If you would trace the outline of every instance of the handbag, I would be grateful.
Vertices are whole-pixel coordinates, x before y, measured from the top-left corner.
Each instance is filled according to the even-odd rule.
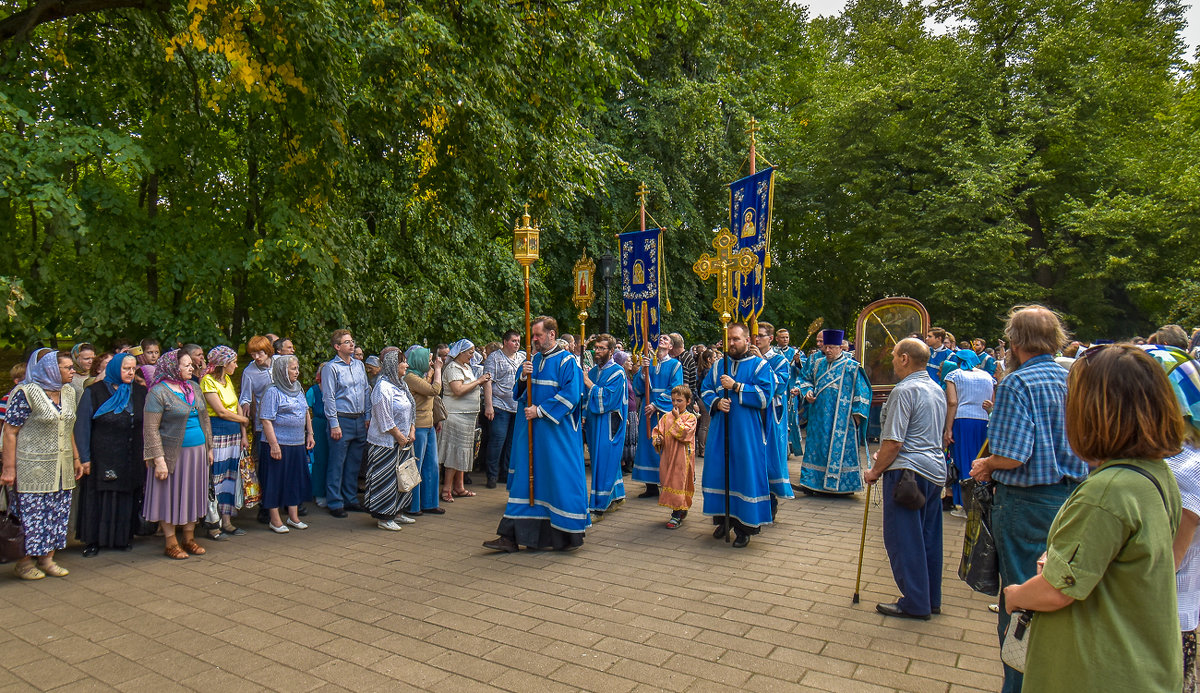
[[[999,594],[1000,582],[996,544],[991,529],[991,514],[993,495],[990,485],[968,478],[961,482],[964,501],[967,511],[967,520],[964,535],[962,555],[958,571],[959,576],[972,590],[992,596]]]
[[[17,561],[26,555],[23,527],[19,518],[13,508],[12,495],[12,487],[4,487],[4,493],[6,508],[0,515],[0,559],[7,561]]]
[[[418,462],[412,452],[412,445],[411,443],[402,449],[401,454],[402,459],[397,465],[397,482],[400,493],[405,493],[410,491],[421,483],[422,479]]]
[[[447,410],[441,397],[435,395],[433,398],[432,412],[433,422],[435,426],[444,421],[448,416]]]
[[[1011,668],[1024,673],[1033,612],[1022,610],[1014,610],[1006,630],[1001,653],[1002,661]]]
[[[926,497],[917,484],[915,472],[910,469],[903,469],[900,478],[893,490],[893,499],[897,504],[906,509],[915,510],[923,508],[926,502]]]

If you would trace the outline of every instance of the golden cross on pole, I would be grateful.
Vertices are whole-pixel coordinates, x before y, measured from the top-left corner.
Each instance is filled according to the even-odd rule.
[[[757,256],[748,248],[737,251],[737,239],[727,228],[722,228],[713,240],[712,245],[716,252],[715,257],[705,253],[693,264],[693,271],[703,280],[717,276],[717,296],[712,305],[720,317],[720,321],[726,332],[725,341],[727,350],[727,327],[736,311],[737,303],[733,293],[737,279],[734,274],[747,275],[752,272],[757,264]]]

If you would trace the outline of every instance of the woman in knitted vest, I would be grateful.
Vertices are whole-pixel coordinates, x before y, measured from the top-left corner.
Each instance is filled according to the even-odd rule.
[[[195,522],[206,514],[209,483],[209,470],[213,461],[211,427],[203,399],[190,381],[194,370],[190,356],[177,349],[168,352],[159,359],[147,398],[144,414],[144,455],[147,471],[143,516],[147,521],[160,523],[165,539],[165,554],[172,559],[186,559],[191,554],[202,555],[206,551],[194,539]],[[182,542],[176,536],[176,527],[182,525]]]
[[[25,555],[15,566],[15,572],[21,579],[36,580],[46,576],[63,577],[69,573],[54,562],[54,552],[66,546],[71,497],[75,482],[87,471],[82,463],[72,435],[76,412],[76,392],[69,385],[75,372],[70,355],[47,349],[39,349],[29,359],[25,378],[10,396],[3,434],[3,470],[0,474],[0,485],[16,485],[16,511],[21,518],[25,536]]]

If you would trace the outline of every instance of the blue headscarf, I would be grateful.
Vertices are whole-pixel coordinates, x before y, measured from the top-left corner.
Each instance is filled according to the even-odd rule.
[[[98,418],[105,413],[114,412],[132,412],[131,394],[132,390],[131,384],[122,382],[121,373],[123,364],[126,359],[134,359],[134,356],[127,354],[119,354],[112,358],[106,366],[104,382],[115,388],[114,393],[97,409],[92,418]]]
[[[59,353],[56,349],[48,351],[39,359],[36,355],[43,350],[39,349],[32,353],[27,363],[26,374],[22,384],[35,384],[47,391],[59,391],[62,387],[61,375],[58,365],[58,357]]]
[[[981,362],[979,357],[972,349],[963,348],[957,350],[955,354],[961,367],[965,369],[973,369],[979,367]]]

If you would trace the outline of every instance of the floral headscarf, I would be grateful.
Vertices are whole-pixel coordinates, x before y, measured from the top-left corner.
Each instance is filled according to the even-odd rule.
[[[179,349],[173,349],[161,355],[156,365],[154,375],[147,387],[152,388],[161,382],[167,382],[178,386],[182,391],[189,406],[195,402],[195,391],[190,381],[184,380],[181,376],[179,365],[180,356],[185,354]]]
[[[230,347],[223,345],[219,345],[210,350],[207,355],[207,363],[206,374],[211,374],[223,368],[238,357],[235,350]]]

